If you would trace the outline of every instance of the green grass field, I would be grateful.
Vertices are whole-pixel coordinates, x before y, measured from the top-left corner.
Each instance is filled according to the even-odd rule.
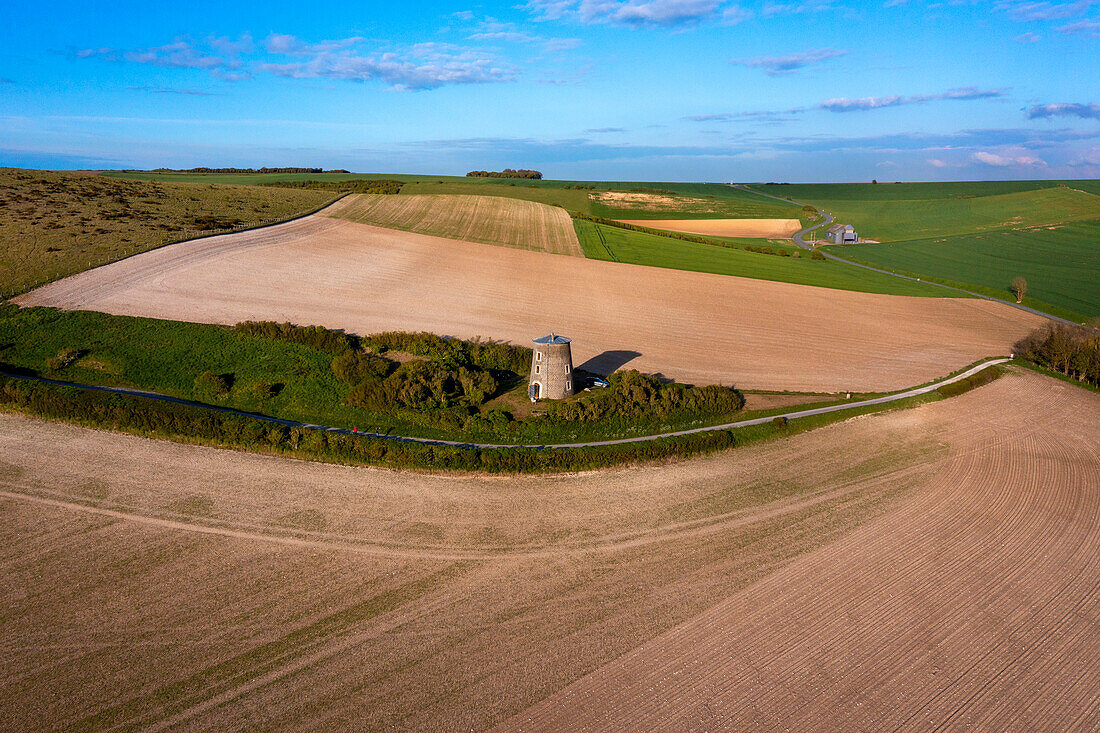
[[[178,184],[114,179],[82,173],[38,171],[0,168],[0,294],[9,295],[125,256],[228,227],[245,227],[290,217],[317,207],[335,197],[332,192],[191,183]]]
[[[574,225],[586,256],[595,259],[752,278],[848,290],[901,295],[939,297],[951,296],[950,292],[936,287],[904,280],[831,261],[811,260],[808,252],[798,250],[792,245],[779,245],[756,239],[723,239],[729,246],[701,244],[633,231],[582,220],[575,220]],[[795,258],[749,252],[743,248],[750,245],[784,249],[799,256]]]
[[[976,284],[987,288],[999,297],[1010,299],[1009,285],[1014,277],[1021,276],[1028,280],[1028,304],[1041,309],[1050,304],[1082,319],[1100,316],[1100,219],[1056,226],[1022,230],[1012,229],[993,232],[880,244],[869,244],[832,248],[839,254],[878,266],[919,273],[940,279]]]
[[[813,204],[835,215],[839,222],[855,224],[860,236],[884,242],[831,248],[836,254],[884,268],[948,282],[1003,299],[1013,299],[1008,287],[1014,277],[1022,276],[1029,282],[1027,304],[1046,312],[1081,321],[1100,315],[1100,250],[1096,241],[1100,231],[1100,180],[1079,181],[1033,181],[877,184],[808,184],[755,186],[756,190]]]
[[[1029,227],[1100,218],[1100,196],[1065,187],[1050,187],[1034,190],[984,196],[925,199],[866,200],[824,199],[811,202],[835,216],[838,222],[853,224],[861,237],[888,242],[977,233],[1002,229]]]

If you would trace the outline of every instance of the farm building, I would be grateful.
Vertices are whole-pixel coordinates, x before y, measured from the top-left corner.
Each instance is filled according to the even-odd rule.
[[[561,399],[574,394],[574,377],[571,356],[570,339],[562,336],[553,333],[533,340],[534,346],[529,385],[529,396],[532,401],[539,399]]]
[[[846,225],[836,224],[828,229],[826,235],[827,240],[833,244],[858,243],[858,237],[854,228],[852,225]]]

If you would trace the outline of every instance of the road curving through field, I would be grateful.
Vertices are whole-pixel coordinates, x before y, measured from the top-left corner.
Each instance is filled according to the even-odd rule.
[[[929,393],[941,387],[959,382],[990,367],[1012,361],[1008,356],[984,361],[957,374],[922,386],[881,397],[760,417],[716,425],[620,439],[571,443],[543,444],[500,444],[454,441],[379,433],[305,423],[221,407],[142,390],[65,382],[38,377],[0,372],[10,378],[95,391],[102,391],[196,407],[297,428],[405,442],[475,449],[570,449],[628,444],[723,430],[730,430],[764,424],[783,418],[790,420],[871,406],[887,404]]]

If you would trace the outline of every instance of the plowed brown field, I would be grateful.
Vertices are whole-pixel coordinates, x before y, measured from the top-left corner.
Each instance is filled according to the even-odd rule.
[[[466,338],[480,336],[527,344],[533,337],[554,331],[572,336],[574,363],[598,370],[619,364],[693,383],[725,383],[750,388],[814,391],[887,391],[929,381],[983,357],[1008,353],[1015,341],[1045,321],[1008,306],[976,299],[918,298],[870,294],[557,256],[372,227],[325,216],[314,216],[280,226],[172,245],[53,283],[18,298],[19,303],[229,325],[246,319],[269,319],[342,328],[362,334],[388,330],[423,330]]]
[[[670,220],[619,220],[624,223],[658,229],[710,236],[766,238],[789,238],[803,227],[799,219],[672,219]]]
[[[991,730],[1048,731],[1097,730],[1100,713],[1100,397],[1082,394],[1085,410],[1059,418],[1039,407],[1044,400],[1065,400],[1067,387],[1048,383],[1037,391],[1034,378],[1010,380],[998,390],[1018,423],[1006,422],[995,405],[961,422],[969,434],[960,435],[934,478],[894,511],[787,567],[594,673],[501,726],[500,730]],[[1027,404],[1041,409],[1028,415]]]
[[[553,477],[446,477],[324,465],[154,441],[0,414],[0,716],[10,728],[366,729],[467,730],[500,723],[560,730],[607,727],[773,729],[866,729],[958,727],[1069,730],[1096,712],[1100,555],[1100,396],[1023,372],[946,402],[841,423],[772,443],[676,464]]]

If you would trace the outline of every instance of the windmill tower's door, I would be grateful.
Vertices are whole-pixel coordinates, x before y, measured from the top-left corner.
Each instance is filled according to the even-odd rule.
[[[536,382],[529,386],[529,398],[532,400],[536,400],[540,398],[540,384]]]

